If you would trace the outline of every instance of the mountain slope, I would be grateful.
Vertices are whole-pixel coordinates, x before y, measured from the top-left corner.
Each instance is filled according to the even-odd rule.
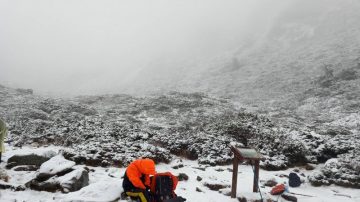
[[[262,33],[255,33],[240,44],[238,50],[231,50],[212,58],[199,58],[191,60],[174,59],[168,58],[152,65],[153,67],[140,72],[138,82],[130,87],[138,92],[157,91],[163,92],[173,90],[178,90],[188,92],[206,92],[218,96],[231,98],[242,106],[270,115],[283,121],[293,118],[304,121],[311,125],[322,122],[335,127],[340,126],[336,120],[342,122],[354,116],[358,121],[359,115],[355,113],[359,108],[357,102],[360,98],[360,26],[358,22],[360,18],[360,2],[355,0],[337,1],[318,0],[310,2],[296,1],[285,9]],[[349,130],[359,130],[359,121],[343,125],[350,126]]]

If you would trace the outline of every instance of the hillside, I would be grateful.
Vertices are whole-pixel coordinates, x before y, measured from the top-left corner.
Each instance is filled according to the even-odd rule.
[[[297,120],[322,130],[326,128],[339,128],[358,131],[359,127],[359,108],[358,102],[360,96],[360,26],[358,22],[360,18],[360,3],[355,0],[338,1],[334,0],[329,1],[321,0],[313,2],[296,1],[290,5],[272,21],[270,25],[242,41],[236,50],[231,50],[211,58],[199,58],[191,60],[172,59],[165,59],[156,63],[153,68],[149,68],[139,73],[139,78],[136,84],[131,84],[130,88],[136,88],[138,92],[143,92],[142,89],[166,92],[174,89],[187,92],[206,92],[216,96],[230,98],[241,106],[272,117],[281,121]]]
[[[0,116],[8,123],[10,134],[6,141],[12,146],[21,147],[26,145],[39,146],[55,145],[65,147],[63,153],[66,158],[74,161],[78,164],[84,164],[94,166],[125,166],[134,159],[140,157],[151,157],[158,163],[163,162],[168,163],[176,156],[198,161],[198,163],[213,166],[231,163],[232,155],[229,148],[229,144],[240,146],[256,147],[264,156],[265,160],[261,162],[261,168],[269,170],[279,170],[298,165],[316,164],[323,163],[332,158],[339,158],[336,166],[341,169],[341,179],[336,178],[338,171],[325,169],[324,173],[315,173],[322,178],[309,178],[316,184],[338,184],[344,186],[359,187],[359,154],[357,149],[360,145],[358,133],[340,131],[333,131],[328,134],[321,134],[309,127],[305,127],[302,123],[292,125],[275,123],[267,117],[247,112],[243,109],[237,109],[229,100],[214,98],[202,93],[185,93],[173,92],[168,94],[137,97],[126,95],[83,96],[70,99],[60,99],[46,98],[32,94],[32,90],[20,89],[13,89],[1,86],[0,91],[1,97]]]

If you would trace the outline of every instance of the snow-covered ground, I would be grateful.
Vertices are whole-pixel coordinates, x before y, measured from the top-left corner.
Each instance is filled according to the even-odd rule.
[[[239,199],[232,199],[224,194],[229,193],[232,178],[231,165],[225,166],[206,167],[197,163],[199,162],[177,158],[169,164],[158,164],[156,168],[158,172],[162,172],[169,171],[176,175],[184,172],[190,178],[186,181],[180,181],[176,190],[177,194],[185,198],[190,202],[235,202]],[[28,202],[45,201],[121,201],[119,198],[122,191],[122,176],[126,168],[107,167],[109,168],[97,167],[90,167],[89,180],[89,185],[78,191],[66,194],[59,192],[53,193],[41,191],[41,192],[28,189],[16,192],[9,190],[0,190],[0,202],[15,201],[30,201]],[[357,189],[345,188],[337,186],[328,186],[314,187],[309,184],[306,177],[301,177],[306,181],[298,188],[290,188],[289,191],[293,193],[308,195],[306,196],[295,195],[299,201],[314,202],[322,201],[327,202],[331,201],[335,202],[339,201],[346,202],[360,202],[360,191]],[[252,185],[253,175],[251,165],[240,165],[239,169],[237,195],[239,197],[243,196],[249,199],[260,199],[259,193],[252,193]],[[271,188],[262,186],[263,182],[269,179],[275,179],[279,183],[287,182],[287,178],[282,176],[289,174],[294,168],[283,171],[270,171],[260,170],[260,184],[263,198],[271,198],[278,201],[285,201],[284,199],[271,196],[269,192]],[[8,184],[19,185],[24,184],[36,176],[36,171],[15,171],[11,169],[6,171],[10,178]],[[22,153],[41,152],[45,152],[48,150],[57,151],[59,148],[52,147],[35,149],[24,147],[20,149],[9,148],[3,157],[5,161],[14,154]],[[222,193],[218,191],[213,191],[204,185],[204,183],[225,185],[229,187],[220,190]],[[299,173],[307,176],[309,172],[303,168],[298,167]],[[0,163],[0,169],[5,169],[5,162]],[[74,167],[85,167],[82,165],[77,165]],[[181,167],[175,169],[174,166]],[[0,180],[2,184],[6,183]],[[320,168],[320,164],[316,169]]]

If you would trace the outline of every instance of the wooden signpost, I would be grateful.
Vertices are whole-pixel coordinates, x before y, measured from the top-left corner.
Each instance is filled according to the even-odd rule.
[[[234,154],[233,165],[232,186],[231,193],[231,198],[236,198],[237,181],[238,171],[238,166],[239,162],[248,160],[254,167],[254,173],[253,188],[253,192],[258,192],[259,186],[258,188],[259,172],[259,165],[260,161],[263,157],[254,149],[246,148],[235,148],[234,146],[230,146],[231,150]]]

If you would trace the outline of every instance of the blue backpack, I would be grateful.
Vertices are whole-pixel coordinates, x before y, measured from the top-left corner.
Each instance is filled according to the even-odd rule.
[[[289,186],[292,187],[299,187],[301,185],[301,181],[299,176],[295,173],[290,173],[289,176]]]

